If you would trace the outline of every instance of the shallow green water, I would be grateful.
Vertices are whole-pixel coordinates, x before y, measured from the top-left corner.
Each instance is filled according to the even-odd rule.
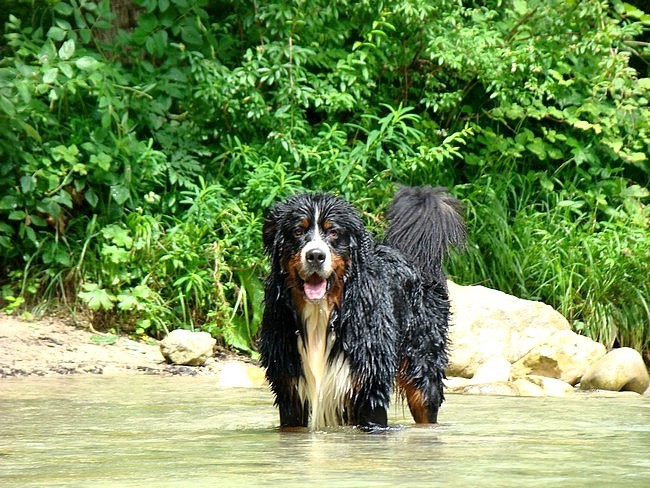
[[[650,397],[601,398],[583,395],[560,399],[449,395],[440,415],[441,425],[434,428],[416,428],[401,407],[391,408],[391,424],[397,428],[381,434],[366,434],[347,428],[321,432],[282,433],[277,430],[277,414],[267,389],[219,390],[209,378],[109,377],[89,376],[64,378],[0,379],[0,486],[90,486],[94,487],[241,486],[499,486],[650,486]]]

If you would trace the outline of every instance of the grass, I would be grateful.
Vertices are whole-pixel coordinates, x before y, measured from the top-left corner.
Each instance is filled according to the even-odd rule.
[[[492,180],[472,189],[472,194],[463,196],[468,205],[468,227],[471,231],[467,253],[453,256],[448,266],[451,277],[463,283],[485,285],[523,298],[543,301],[553,306],[569,320],[573,329],[610,347],[627,346],[646,351],[650,343],[650,286],[647,278],[650,274],[650,243],[647,238],[647,226],[628,225],[620,218],[616,221],[596,220],[582,209],[568,187],[556,192],[541,205],[524,178],[511,174],[498,181]],[[646,214],[629,216],[647,220],[647,209],[640,209]]]

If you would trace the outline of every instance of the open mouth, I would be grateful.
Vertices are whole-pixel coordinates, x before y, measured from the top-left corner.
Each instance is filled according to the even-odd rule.
[[[303,288],[305,295],[309,300],[316,301],[322,300],[325,296],[327,292],[328,286],[328,281],[317,274],[314,274],[306,280],[305,280],[303,284]]]

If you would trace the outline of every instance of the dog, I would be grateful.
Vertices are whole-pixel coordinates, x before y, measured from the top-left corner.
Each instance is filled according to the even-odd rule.
[[[443,382],[448,361],[447,334],[450,311],[443,259],[449,247],[463,245],[466,233],[461,211],[463,205],[443,188],[419,187],[399,187],[387,212],[388,227],[383,243],[376,242],[365,227],[359,214],[348,202],[334,195],[322,193],[296,195],[271,207],[263,223],[263,243],[270,262],[270,273],[265,284],[265,304],[258,344],[261,360],[278,408],[281,429],[307,427],[316,430],[334,426],[349,425],[369,430],[386,428],[389,403],[394,388],[405,399],[416,424],[435,424],[443,399]]]

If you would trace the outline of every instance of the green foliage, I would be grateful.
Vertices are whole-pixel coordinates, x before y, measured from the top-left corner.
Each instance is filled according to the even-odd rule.
[[[272,201],[305,189],[334,191],[354,201],[374,230],[382,231],[380,215],[397,183],[447,185],[466,201],[472,241],[468,253],[450,262],[450,273],[462,283],[484,283],[523,297],[546,300],[568,316],[577,330],[606,342],[648,348],[650,317],[647,303],[649,136],[647,14],[621,1],[543,1],[429,2],[424,0],[255,2],[191,0],[26,0],[4,16],[6,45],[0,48],[0,253],[4,278],[0,280],[4,308],[13,311],[54,298],[73,307],[84,303],[97,324],[155,336],[175,327],[202,328],[240,349],[251,349],[261,311],[261,217]],[[111,11],[111,3],[130,7],[132,23]]]

